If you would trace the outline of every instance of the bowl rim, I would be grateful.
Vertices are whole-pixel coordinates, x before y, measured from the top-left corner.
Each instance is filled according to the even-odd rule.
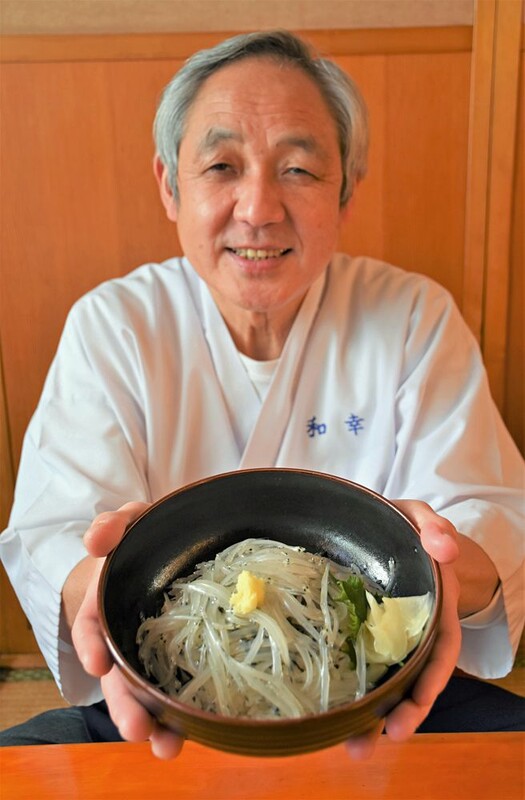
[[[351,487],[367,494],[396,512],[408,525],[420,540],[420,532],[412,520],[393,503],[375,491],[358,483],[334,474],[313,470],[285,467],[258,467],[228,471],[208,476],[177,488],[155,501],[128,526],[119,542],[106,557],[99,578],[97,592],[97,604],[104,640],[117,667],[138,690],[152,699],[153,703],[167,707],[174,717],[183,720],[190,717],[218,728],[234,725],[247,729],[268,730],[299,726],[306,720],[337,718],[351,710],[358,711],[372,703],[379,704],[391,691],[391,680],[401,683],[412,673],[416,664],[410,656],[386,682],[366,692],[362,698],[339,704],[327,710],[303,715],[299,717],[257,718],[227,716],[216,712],[206,711],[179,701],[158,688],[129,664],[111,634],[105,610],[104,593],[112,561],[120,545],[144,517],[148,516],[157,507],[173,497],[201,485],[232,476],[255,473],[283,473],[304,474],[337,482]],[[432,648],[437,634],[437,626],[441,613],[443,601],[443,589],[440,569],[435,559],[422,548],[423,552],[429,561],[435,588],[433,608],[422,639],[410,655],[418,654],[418,664]]]

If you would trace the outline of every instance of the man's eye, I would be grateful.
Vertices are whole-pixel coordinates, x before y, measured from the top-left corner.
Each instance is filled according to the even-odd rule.
[[[287,172],[292,174],[295,175],[304,175],[308,176],[313,177],[312,173],[307,170],[303,168],[297,167],[291,167],[287,169]]]
[[[230,165],[224,162],[217,162],[219,163],[213,164],[208,168],[208,171],[217,172],[222,172],[226,171],[230,169]]]

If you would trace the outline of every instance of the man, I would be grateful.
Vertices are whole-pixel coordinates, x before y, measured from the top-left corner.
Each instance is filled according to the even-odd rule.
[[[322,470],[355,480],[395,500],[420,528],[423,545],[441,564],[444,586],[443,619],[433,656],[410,696],[388,715],[385,725],[388,735],[403,740],[421,726],[442,689],[447,703],[459,687],[448,682],[456,663],[476,676],[495,677],[510,670],[523,623],[519,577],[522,557],[521,460],[492,403],[478,350],[448,294],[429,280],[370,260],[333,254],[352,191],[366,172],[367,114],[358,90],[333,63],[313,57],[292,34],[273,32],[237,37],[191,58],[166,89],[157,114],[155,172],[167,216],[176,224],[186,258],[143,267],[88,294],[71,312],[39,406],[26,435],[11,523],[0,544],[4,563],[65,698],[84,707],[53,713],[59,733],[49,734],[49,716],[2,737],[6,741],[74,741],[101,738],[150,739],[155,753],[166,758],[180,750],[181,739],[160,727],[128,693],[101,637],[94,598],[102,560],[148,503],[193,480],[232,469],[274,465]],[[497,697],[505,719],[488,721],[499,729],[524,724],[519,701],[503,693]],[[460,728],[471,711],[464,709],[437,723],[435,709],[426,724]],[[351,744],[355,754],[366,752],[374,736]],[[98,704],[101,688],[118,731]],[[475,683],[476,707],[487,710],[491,701],[479,700]]]

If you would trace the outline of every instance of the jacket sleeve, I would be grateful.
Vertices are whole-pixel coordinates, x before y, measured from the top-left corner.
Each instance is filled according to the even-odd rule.
[[[48,375],[41,398],[25,437],[9,526],[0,538],[0,555],[23,609],[31,623],[36,639],[64,697],[73,704],[89,704],[102,698],[98,682],[83,671],[61,618],[61,591],[68,574],[86,554],[82,537],[93,518],[102,511],[115,509],[129,500],[150,500],[146,477],[145,431],[140,399],[140,375],[132,356],[133,348],[126,346],[126,333],[119,324],[101,312],[100,301],[87,296],[73,308],[67,320],[58,350]]]
[[[462,646],[458,667],[483,679],[500,677],[510,672],[523,627],[524,473],[523,460],[503,423],[492,399],[478,346],[449,295],[432,282],[426,282],[413,306],[396,403],[397,427],[396,455],[385,495],[392,497],[418,498],[425,501],[483,548],[493,561],[500,577],[503,600],[479,624],[475,618],[464,620]]]

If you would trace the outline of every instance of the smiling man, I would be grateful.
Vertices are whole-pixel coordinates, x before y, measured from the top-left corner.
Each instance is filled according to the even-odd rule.
[[[341,475],[392,499],[418,524],[425,549],[440,563],[444,589],[442,623],[430,661],[411,693],[366,740],[349,744],[354,754],[364,753],[384,726],[391,737],[404,740],[416,730],[512,730],[525,725],[522,700],[473,679],[450,678],[456,665],[474,676],[496,678],[510,671],[523,624],[521,569],[523,546],[522,461],[492,402],[479,350],[448,293],[428,279],[373,260],[335,254],[339,229],[355,186],[366,175],[367,108],[354,84],[336,65],[311,53],[302,41],[285,31],[238,36],[190,59],[165,90],[156,116],[154,168],[166,214],[176,224],[185,257],[142,267],[89,293],[73,307],[25,442],[11,521],[0,541],[2,558],[59,687],[74,707],[48,713],[0,736],[2,744],[150,738],[155,754],[166,758],[180,750],[181,739],[160,727],[128,693],[102,639],[95,599],[102,559],[120,539],[127,525],[150,503],[181,486],[210,475],[247,467],[298,467]]]

